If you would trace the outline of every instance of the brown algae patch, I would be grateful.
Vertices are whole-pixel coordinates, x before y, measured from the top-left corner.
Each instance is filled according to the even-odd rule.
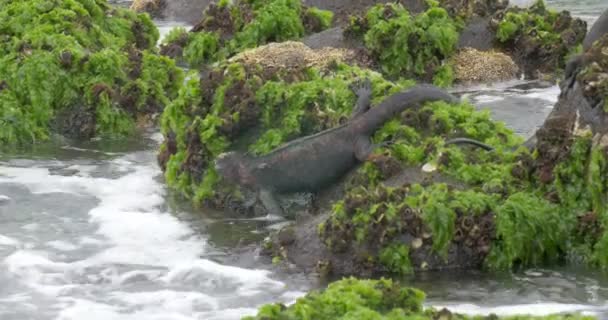
[[[353,50],[327,47],[319,49],[312,49],[300,42],[292,41],[285,41],[287,42],[272,43],[242,52],[228,60],[231,62],[240,62],[246,65],[253,66],[259,66],[265,69],[303,70],[304,69],[314,67],[321,69],[325,69],[331,64],[339,62],[353,61],[355,54]]]
[[[454,77],[456,81],[463,83],[495,82],[508,80],[516,78],[519,71],[517,64],[513,61],[511,57],[503,53],[495,51],[481,51],[471,48],[463,48],[456,53],[449,61],[454,67]]]

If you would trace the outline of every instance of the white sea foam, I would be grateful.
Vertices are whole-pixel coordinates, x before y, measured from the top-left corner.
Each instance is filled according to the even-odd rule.
[[[559,86],[555,85],[548,88],[538,89],[529,90],[528,93],[521,95],[524,97],[541,99],[549,101],[551,106],[556,103],[557,103],[560,92],[561,92]]]
[[[69,242],[61,240],[54,240],[46,243],[49,247],[53,248],[60,251],[70,251],[78,249],[79,247]]]
[[[6,236],[0,234],[0,246],[17,246],[19,243],[19,241],[13,238]]]
[[[4,203],[8,203],[11,199],[11,198],[5,195],[0,194],[0,205]]]
[[[550,302],[535,302],[537,303],[525,304],[521,304],[498,306],[481,306],[473,304],[459,304],[437,305],[432,306],[437,309],[446,308],[453,312],[474,315],[486,315],[495,314],[501,316],[528,315],[535,316],[541,316],[559,313],[571,313],[578,312],[586,314],[592,314],[598,311],[604,311],[608,310],[608,307],[595,307],[587,305],[575,304],[566,304]]]
[[[59,312],[56,319],[124,319],[128,320],[153,319],[207,319],[199,315],[205,314],[218,319],[225,319],[222,308],[234,309],[239,300],[264,295],[273,301],[279,298],[286,288],[282,282],[271,279],[269,271],[246,269],[224,265],[201,258],[206,251],[207,242],[184,222],[167,212],[162,212],[166,190],[155,178],[161,173],[152,160],[145,162],[131,154],[102,164],[121,175],[114,179],[91,176],[96,166],[87,166],[86,175],[61,176],[51,174],[47,168],[1,167],[0,183],[17,183],[35,194],[62,193],[97,198],[97,206],[88,211],[89,226],[94,226],[94,234],[86,233],[72,237],[73,242],[60,237],[31,245],[31,249],[21,248],[0,259],[0,267],[4,266],[13,280],[50,299],[51,305],[46,307]],[[27,223],[21,226],[23,237],[31,240],[36,234],[53,227],[39,223]],[[12,235],[0,237],[0,245],[15,246],[22,244],[22,238]],[[71,217],[53,219],[54,223],[62,223],[75,219]],[[131,287],[142,288],[133,292]]]
[[[505,99],[504,97],[495,95],[491,95],[483,94],[484,95],[479,95],[474,97],[474,102],[478,104],[488,103],[501,101]]]

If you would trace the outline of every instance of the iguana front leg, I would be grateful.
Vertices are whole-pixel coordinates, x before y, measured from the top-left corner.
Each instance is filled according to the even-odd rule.
[[[393,140],[386,141],[376,144],[374,144],[369,137],[360,136],[355,140],[354,147],[354,154],[356,159],[362,162],[369,160],[371,155],[372,155],[375,148],[382,147],[386,147],[396,142]]]
[[[272,191],[268,189],[259,189],[259,198],[266,209],[269,215],[284,216],[283,210],[279,202]]]
[[[353,88],[353,90],[357,96],[357,101],[354,109],[351,115],[351,119],[352,119],[366,112],[371,106],[371,101],[372,91],[371,82],[368,77],[366,79]]]

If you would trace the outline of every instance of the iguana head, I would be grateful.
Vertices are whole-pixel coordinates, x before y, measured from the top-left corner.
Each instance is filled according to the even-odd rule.
[[[245,185],[249,184],[250,176],[246,168],[244,155],[238,152],[231,151],[223,153],[218,156],[215,161],[215,168],[218,173],[228,182],[238,184]]]

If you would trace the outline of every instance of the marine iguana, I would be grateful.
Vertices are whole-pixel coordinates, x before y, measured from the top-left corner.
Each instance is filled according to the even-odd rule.
[[[215,169],[227,181],[259,191],[259,198],[270,214],[282,215],[283,211],[275,197],[275,193],[314,192],[338,180],[358,164],[368,159],[375,147],[371,140],[373,133],[389,120],[412,105],[441,100],[451,103],[459,102],[458,98],[432,85],[418,85],[405,91],[391,95],[377,106],[370,109],[371,95],[371,82],[367,79],[356,89],[357,99],[356,106],[348,122],[340,126],[291,141],[265,155],[254,157],[234,151],[220,154],[215,161]],[[471,143],[467,138],[453,143]]]

